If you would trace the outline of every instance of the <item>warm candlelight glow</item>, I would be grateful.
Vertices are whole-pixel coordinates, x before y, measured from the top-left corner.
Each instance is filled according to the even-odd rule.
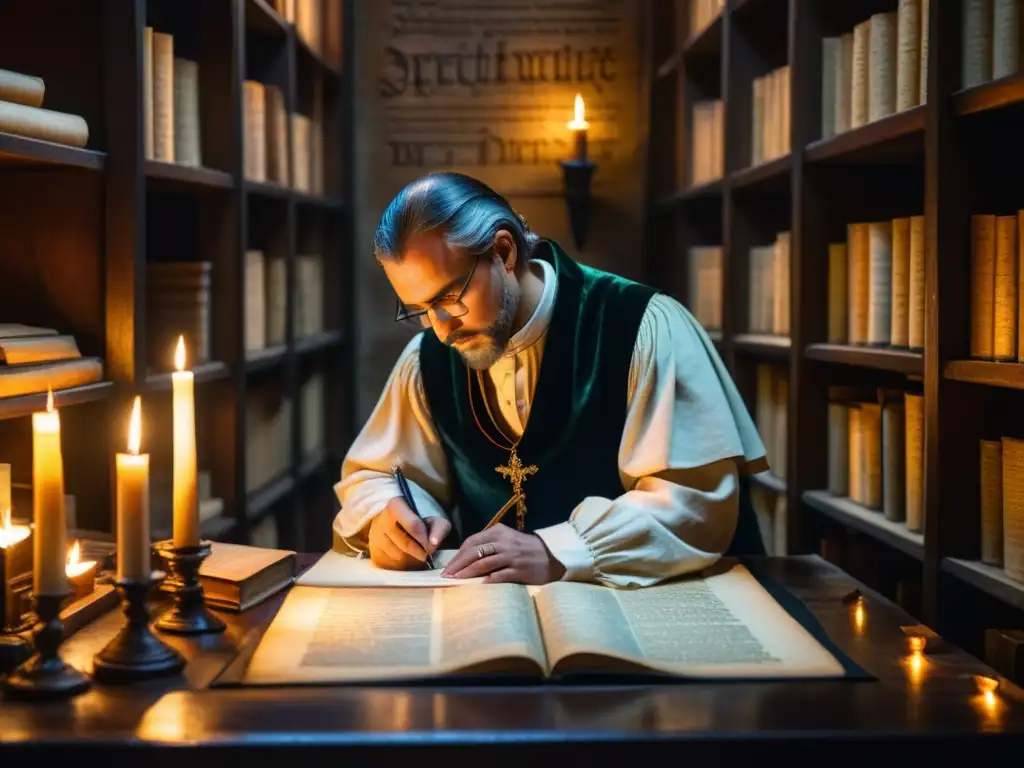
[[[907,638],[908,645],[911,653],[918,654],[923,652],[926,646],[926,638],[919,636],[911,636]]]
[[[181,371],[185,370],[186,357],[185,354],[185,348],[183,336],[179,336],[175,354],[175,362],[176,370]]]
[[[49,388],[48,389],[46,408],[47,413],[54,413],[54,400],[52,390],[53,389]]]
[[[139,453],[141,441],[141,399],[137,395],[134,400],[129,426],[128,451],[132,454],[136,455]]]
[[[88,571],[96,565],[95,561],[81,561],[80,543],[76,540],[69,552],[67,560],[66,573],[68,577],[75,577]]]
[[[589,127],[589,123],[585,120],[585,105],[581,94],[577,93],[575,97],[574,108],[574,119],[568,123],[569,130],[585,130]]]
[[[11,511],[8,507],[7,509],[0,510],[0,549],[5,549],[11,547],[28,538],[30,531],[29,526],[15,525],[12,524],[11,515]]]
[[[981,715],[984,730],[995,730],[999,728],[1001,719],[1006,706],[997,692],[999,685],[998,680],[992,677],[980,675],[974,675],[973,677],[978,693],[970,699],[972,707]]]
[[[999,684],[997,679],[991,677],[979,675],[975,675],[974,680],[979,693],[984,694],[994,694],[998,688]]]
[[[867,620],[866,607],[863,598],[858,598],[854,604],[853,617],[854,628],[856,636],[862,636],[865,632]]]
[[[907,675],[912,689],[918,688],[922,683],[928,664],[927,659],[920,653],[911,653],[905,660],[905,665],[907,669]]]

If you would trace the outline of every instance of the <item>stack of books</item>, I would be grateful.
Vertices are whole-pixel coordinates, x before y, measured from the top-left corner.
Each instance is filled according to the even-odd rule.
[[[44,98],[45,84],[41,78],[18,72],[0,69],[0,131],[25,137],[80,148],[85,146],[88,140],[89,130],[86,121],[78,115],[64,113],[42,108]]]
[[[173,365],[178,336],[184,336],[190,366],[210,359],[210,292],[212,264],[208,262],[162,262],[147,264],[147,348],[150,352],[150,362],[156,369],[170,369]]]
[[[0,397],[10,397],[75,387],[100,381],[103,376],[103,361],[99,358],[82,356],[73,336],[59,334],[56,329],[4,322],[0,327]]]

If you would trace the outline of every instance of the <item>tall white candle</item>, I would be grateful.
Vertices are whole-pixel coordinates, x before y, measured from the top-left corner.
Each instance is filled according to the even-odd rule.
[[[40,595],[65,595],[69,589],[66,574],[67,542],[63,473],[59,415],[54,406],[52,392],[48,392],[47,411],[32,413],[33,448],[34,558],[34,592]]]
[[[173,543],[175,547],[193,547],[199,544],[199,518],[194,396],[194,374],[185,369],[185,349],[183,337],[179,337],[175,359],[176,371],[172,373],[173,405]]]
[[[151,575],[149,512],[149,454],[139,454],[141,439],[141,410],[140,399],[137,395],[134,401],[129,426],[128,453],[116,453],[117,558],[117,579],[122,580],[146,581]]]

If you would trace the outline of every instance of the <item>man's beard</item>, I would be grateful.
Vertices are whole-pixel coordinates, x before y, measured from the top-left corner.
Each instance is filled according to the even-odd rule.
[[[465,349],[454,347],[469,368],[477,370],[484,370],[491,367],[500,357],[506,349],[511,336],[511,330],[517,308],[516,296],[507,279],[503,284],[501,306],[497,317],[491,325],[479,331],[454,331],[444,342],[450,346],[460,339],[474,339],[478,344],[485,339],[488,343]]]

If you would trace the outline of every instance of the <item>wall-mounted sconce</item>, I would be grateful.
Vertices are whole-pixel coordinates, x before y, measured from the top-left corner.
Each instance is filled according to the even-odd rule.
[[[561,162],[564,181],[564,195],[566,200],[569,218],[576,247],[582,250],[586,243],[589,224],[591,196],[591,181],[596,165],[587,159],[587,137],[589,125],[585,118],[585,106],[581,94],[575,96],[574,119],[568,122],[567,126],[574,136],[574,154],[573,159]]]

